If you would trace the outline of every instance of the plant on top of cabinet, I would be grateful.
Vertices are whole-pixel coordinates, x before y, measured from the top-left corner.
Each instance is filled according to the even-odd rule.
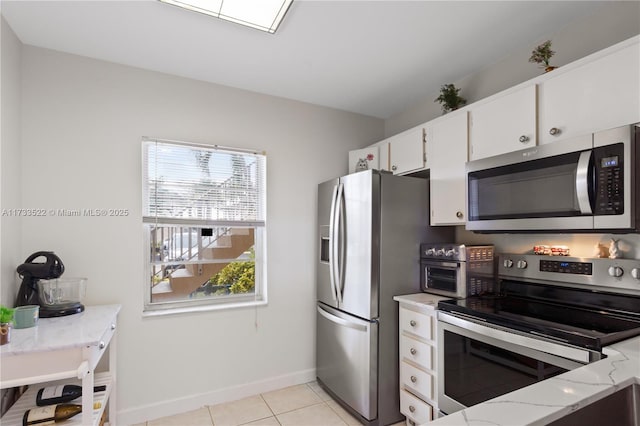
[[[444,84],[440,90],[440,95],[435,100],[435,102],[439,102],[442,108],[443,114],[457,109],[465,105],[467,101],[459,95],[459,91],[462,89],[456,88],[454,84]]]
[[[548,40],[536,47],[532,52],[529,62],[536,63],[547,72],[551,71],[558,68],[554,66],[550,66],[549,61],[551,57],[555,54],[555,51],[551,50],[551,42],[552,41]]]

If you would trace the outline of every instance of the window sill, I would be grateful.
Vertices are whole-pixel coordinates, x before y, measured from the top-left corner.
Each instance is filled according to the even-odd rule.
[[[259,301],[254,301],[214,304],[185,307],[167,308],[158,308],[150,310],[146,310],[141,313],[143,318],[193,313],[225,310],[232,309],[265,306],[268,304],[267,300],[257,300]]]

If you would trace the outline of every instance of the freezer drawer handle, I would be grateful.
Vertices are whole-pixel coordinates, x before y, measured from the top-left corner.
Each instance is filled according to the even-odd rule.
[[[368,327],[364,325],[345,320],[336,316],[332,315],[321,308],[317,307],[318,313],[328,320],[345,327],[347,327],[366,332]]]

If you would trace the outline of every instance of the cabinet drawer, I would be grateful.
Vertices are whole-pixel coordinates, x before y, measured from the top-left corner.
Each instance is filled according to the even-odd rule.
[[[405,362],[401,362],[400,369],[400,377],[401,387],[407,389],[419,396],[424,398],[433,400],[434,398],[433,388],[434,382],[432,375],[413,366]]]
[[[429,315],[416,312],[405,308],[401,308],[399,313],[400,327],[403,330],[429,340],[433,340],[433,317]]]
[[[433,347],[427,344],[403,335],[400,340],[400,358],[410,360],[425,368],[432,370],[434,369],[433,362]]]
[[[404,390],[401,390],[400,395],[400,412],[412,420],[417,424],[427,423],[433,419],[433,407],[425,402],[419,399],[410,393]]]

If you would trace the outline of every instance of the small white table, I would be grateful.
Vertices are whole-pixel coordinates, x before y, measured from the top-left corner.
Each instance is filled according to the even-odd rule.
[[[116,415],[116,322],[121,305],[86,306],[84,312],[67,316],[54,318],[40,318],[36,327],[24,329],[12,329],[10,343],[0,346],[0,388],[6,388],[41,383],[41,386],[32,386],[0,420],[3,425],[21,425],[24,412],[30,408],[35,407],[35,395],[38,389],[51,384],[56,381],[63,385],[82,381],[82,415],[71,418],[66,424],[98,425],[109,399],[109,420],[115,423]],[[109,346],[109,371],[94,375],[94,369]],[[94,383],[107,385],[106,391],[93,393]]]

